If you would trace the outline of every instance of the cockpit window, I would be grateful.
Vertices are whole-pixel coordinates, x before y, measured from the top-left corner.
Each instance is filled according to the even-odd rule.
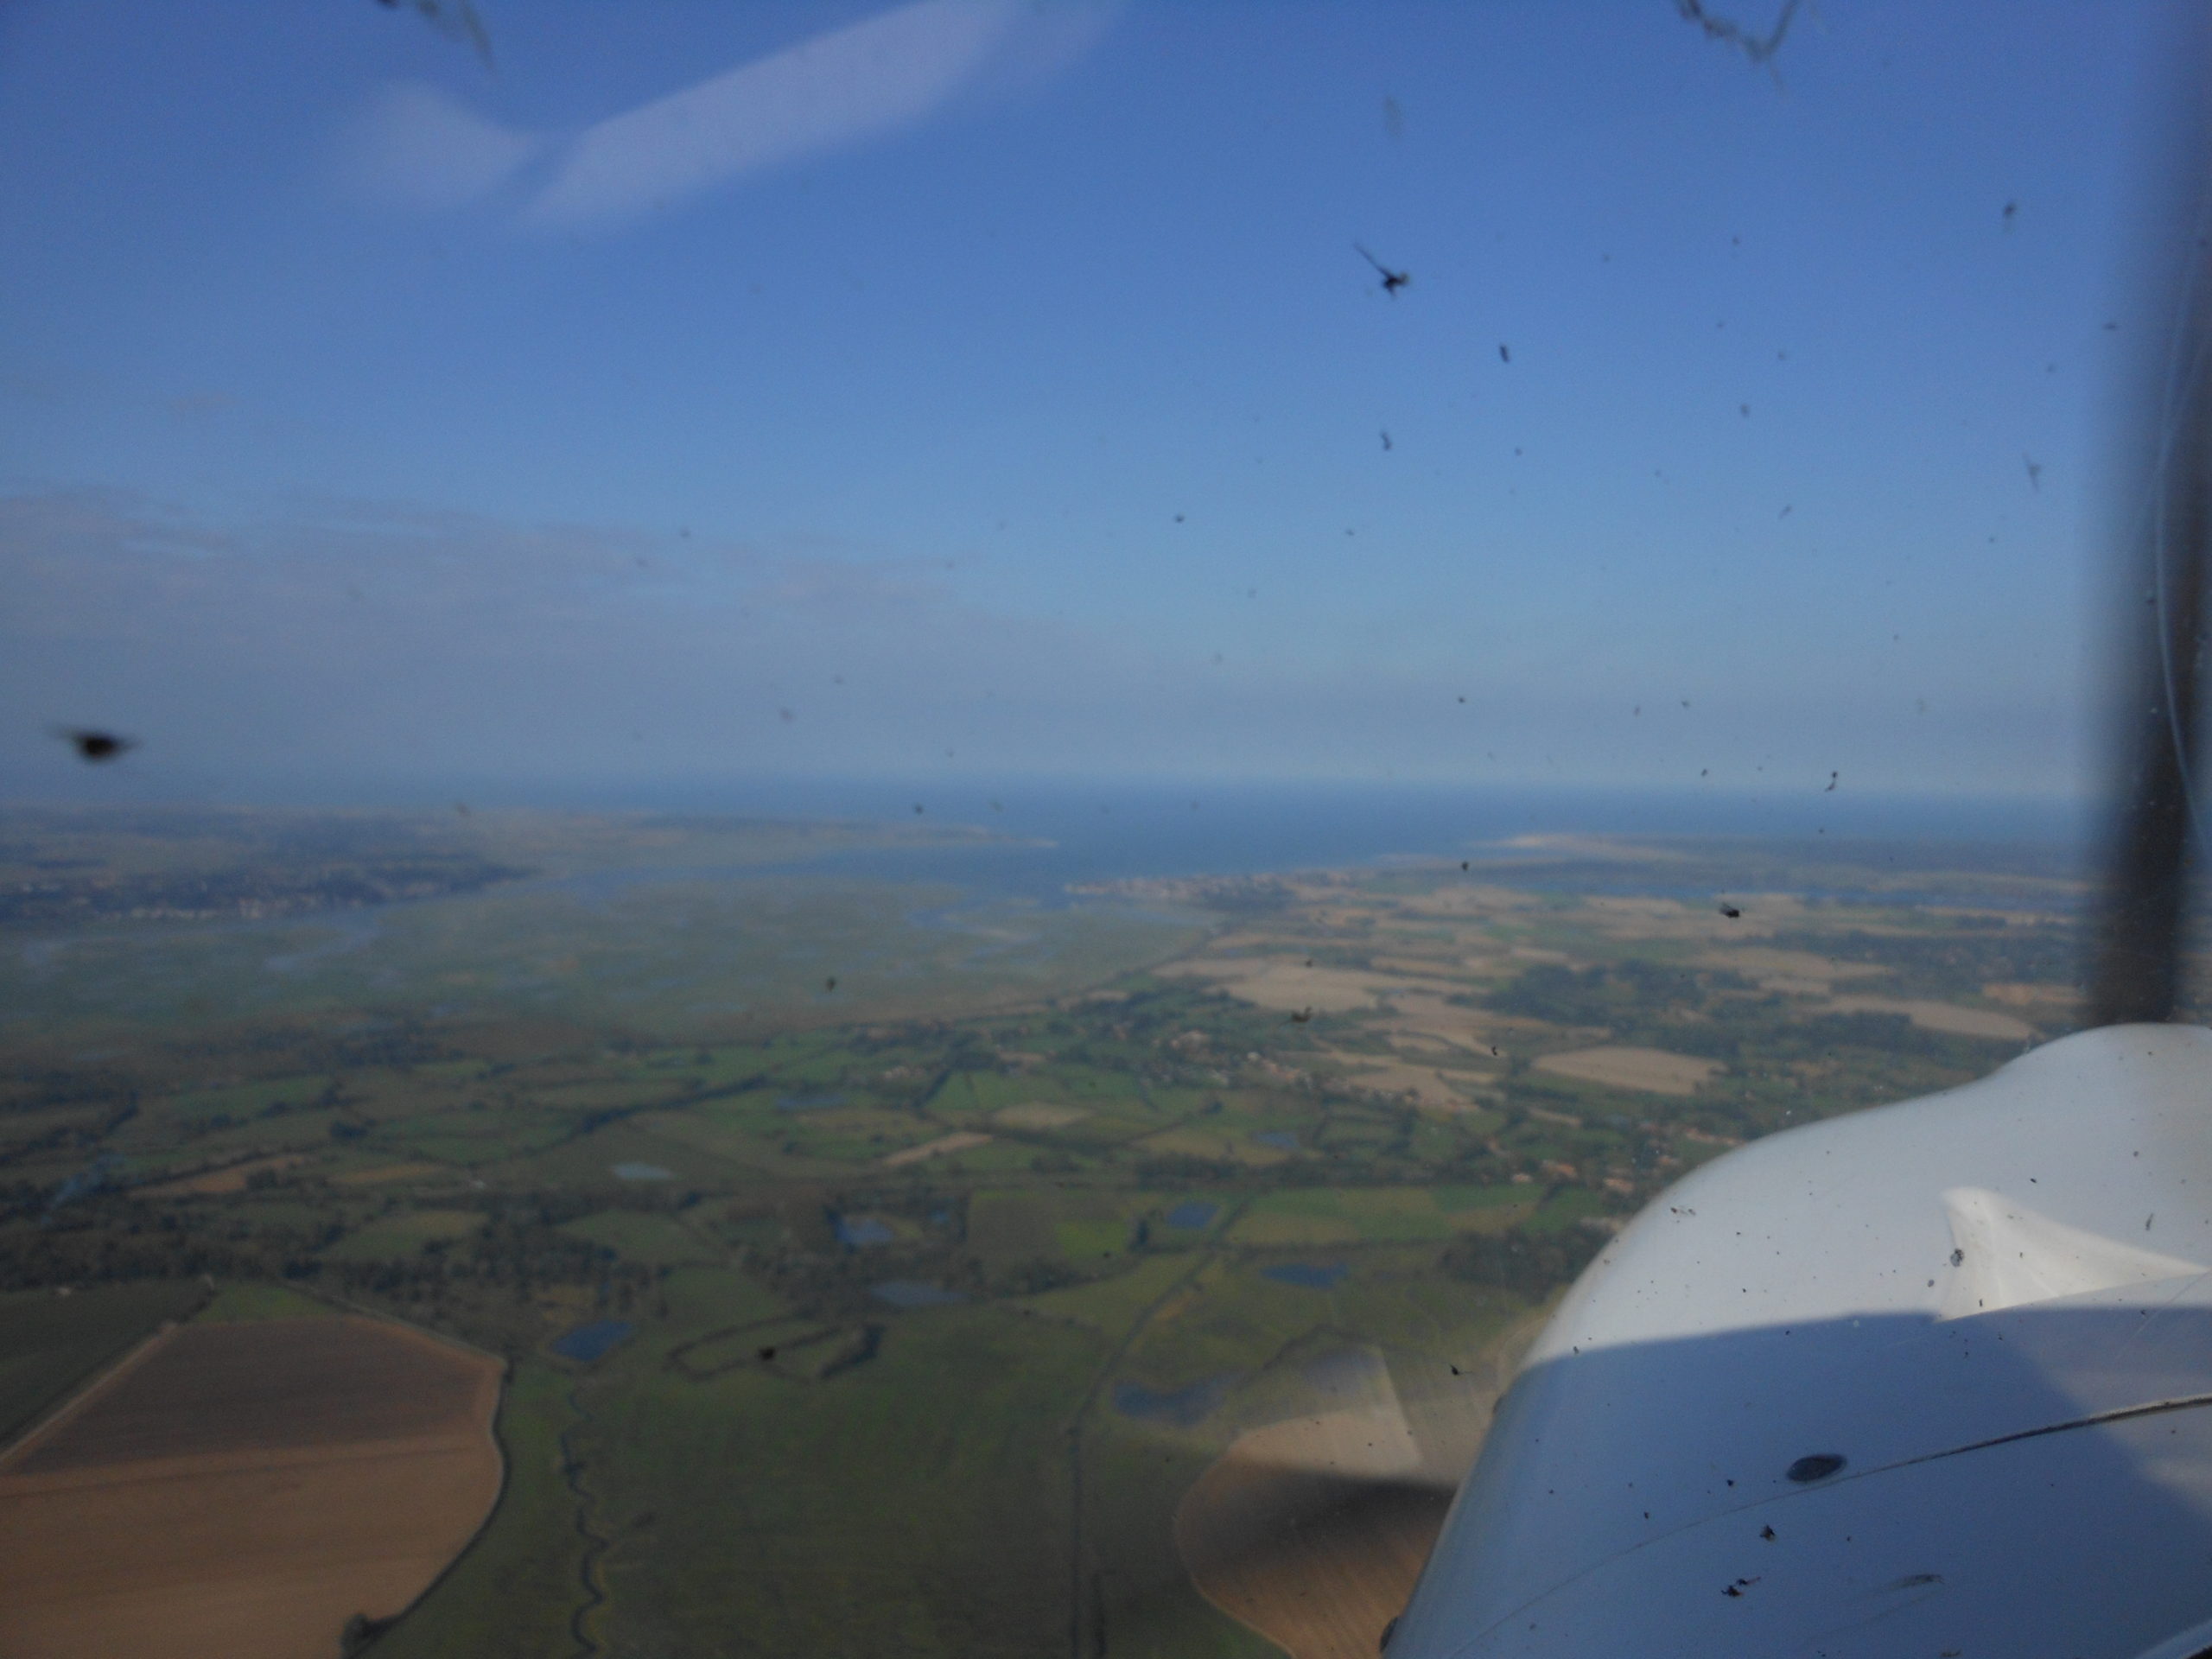
[[[1627,0],[1597,9],[965,1],[734,6],[320,0],[281,10],[17,4],[0,22],[0,1503],[24,1545],[0,1561],[0,1649],[43,1652],[1249,1654],[1365,1652],[1398,1607],[1535,1325],[1608,1237],[1696,1165],[1758,1135],[1965,1081],[2080,1021],[2088,804],[2105,783],[2102,563],[2119,518],[2102,424],[2152,320],[2124,278],[2154,21],[2149,11]]]

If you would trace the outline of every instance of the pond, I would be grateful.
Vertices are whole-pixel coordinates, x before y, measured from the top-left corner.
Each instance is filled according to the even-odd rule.
[[[560,1357],[584,1363],[591,1363],[632,1335],[635,1328],[632,1322],[619,1320],[600,1320],[575,1327],[551,1344],[552,1351]]]
[[[1176,1205],[1166,1212],[1164,1217],[1166,1224],[1180,1229],[1197,1230],[1210,1226],[1218,1213],[1219,1206],[1214,1204],[1198,1201],[1185,1201]]]
[[[624,1162],[611,1166],[611,1172],[620,1180],[637,1182],[664,1181],[673,1179],[673,1173],[663,1166],[644,1162]]]
[[[1111,1398],[1115,1409],[1125,1417],[1185,1427],[1195,1427],[1217,1407],[1237,1379],[1236,1373],[1224,1373],[1172,1390],[1156,1390],[1134,1382],[1123,1381],[1116,1383]]]
[[[896,1236],[894,1230],[885,1222],[874,1217],[849,1217],[833,1215],[830,1218],[833,1230],[839,1243],[848,1248],[861,1248],[887,1244],[893,1242]]]

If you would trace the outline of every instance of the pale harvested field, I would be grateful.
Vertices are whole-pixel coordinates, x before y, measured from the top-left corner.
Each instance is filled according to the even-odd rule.
[[[390,1617],[416,1598],[482,1524],[499,1490],[500,1459],[491,1429],[500,1384],[499,1363],[395,1325],[347,1317],[183,1326],[156,1339],[0,1459],[0,1651],[12,1659],[105,1659],[118,1654],[160,1654],[165,1659],[337,1659],[342,1625],[354,1613]]]
[[[1983,996],[2014,1007],[2063,1017],[2074,1012],[2081,999],[2074,988],[2056,984],[2011,982],[1993,982],[1982,986]]]
[[[1346,1066],[1349,1073],[1343,1081],[1351,1086],[1390,1096],[1410,1096],[1420,1106],[1448,1111],[1471,1111],[1480,1109],[1479,1103],[1470,1096],[1470,1090],[1479,1090],[1489,1078],[1471,1075],[1448,1077],[1436,1069],[1402,1060],[1386,1060],[1375,1056],[1338,1051],[1325,1051],[1327,1058]]]
[[[440,1177],[450,1178],[454,1173],[450,1166],[420,1162],[381,1166],[346,1172],[331,1177],[333,1184],[342,1185],[371,1185],[401,1180]]]
[[[1492,1045],[1503,1046],[1509,1039],[1558,1034],[1560,1028],[1538,1020],[1455,1004],[1440,996],[1424,993],[1404,993],[1393,998],[1394,1014],[1378,1026],[1382,1031],[1427,1036],[1464,1046],[1480,1057],[1488,1057]]]
[[[1462,963],[1458,956],[1433,957],[1389,956],[1377,954],[1369,958],[1372,969],[1395,975],[1408,975],[1420,977],[1452,976],[1461,971]]]
[[[1275,1460],[1258,1440],[1294,1425],[1278,1425],[1243,1437],[1199,1478],[1177,1508],[1177,1545],[1195,1585],[1211,1602],[1300,1659],[1372,1659],[1382,1630],[1404,1606],[1450,1504],[1450,1487],[1403,1476],[1333,1472]]]
[[[142,1189],[145,1197],[164,1197],[185,1195],[221,1195],[244,1192],[252,1173],[265,1170],[282,1173],[308,1161],[302,1154],[273,1154],[245,1161],[196,1175],[180,1178]]]
[[[1236,930],[1221,933],[1211,944],[1211,954],[1217,957],[1263,957],[1271,955],[1294,955],[1301,962],[1313,950],[1310,941],[1284,934]]]
[[[1605,1086],[1675,1096],[1688,1096],[1722,1068],[1715,1062],[1675,1054],[1657,1049],[1631,1046],[1601,1046],[1542,1057],[1533,1063],[1535,1069]]]
[[[2034,1037],[2034,1028],[2017,1016],[1993,1010],[1976,1009],[1927,999],[1909,999],[1867,995],[1834,997],[1827,1006],[1836,1013],[1887,1013],[1905,1014],[1912,1023],[1925,1029],[1952,1034],[2025,1041]]]
[[[1428,1032],[1408,1029],[1396,1021],[1383,1022],[1381,1030],[1391,1046],[1403,1057],[1417,1064],[1423,1062],[1440,1065],[1471,1057],[1476,1051],[1471,1039],[1462,1043]]]
[[[1385,976],[1354,969],[1304,967],[1301,961],[1199,958],[1168,965],[1154,970],[1162,976],[1210,978],[1220,982],[1222,988],[1241,1000],[1275,1011],[1297,1012],[1310,1008],[1324,1012],[1344,1012],[1371,1008],[1377,991],[1388,991],[1402,982]]]
[[[993,1138],[989,1134],[962,1130],[892,1154],[880,1160],[884,1167],[899,1167],[970,1149],[989,1143]]]
[[[1494,951],[1465,956],[1459,958],[1459,966],[1464,973],[1482,977],[1495,978],[1516,975],[1520,970],[1519,965],[1504,953]]]
[[[1005,1107],[993,1114],[991,1121],[1007,1128],[1047,1131],[1068,1127],[1092,1115],[1088,1109],[1065,1105],[1034,1103]]]

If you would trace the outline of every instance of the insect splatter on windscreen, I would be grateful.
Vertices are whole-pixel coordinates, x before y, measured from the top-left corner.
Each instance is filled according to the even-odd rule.
[[[1515,1363],[1510,1345],[1655,1193],[1730,1145],[1968,1074],[2075,1020],[2077,605],[2094,406],[2144,321],[2100,276],[2140,22],[2131,7],[1646,0],[1593,8],[1209,0],[326,1],[260,13],[15,0],[1,65],[0,688],[26,714],[0,741],[0,1354],[53,1351],[53,1389],[0,1388],[0,1488],[34,1419],[150,1339],[189,1410],[99,1465],[118,1519],[82,1550],[55,1485],[0,1563],[0,1654],[71,1637],[106,1652],[367,1649],[702,1650],[734,1631],[778,1652],[1371,1651]],[[240,1485],[285,1460],[252,1378],[326,1413],[345,1486]],[[365,1357],[451,1386],[420,1435],[387,1434]],[[493,1518],[432,1450],[496,1444],[522,1449]],[[173,1528],[125,1524],[188,1462]]]
[[[137,740],[102,728],[56,728],[54,734],[70,745],[80,759],[89,763],[100,764],[115,760],[138,746]]]

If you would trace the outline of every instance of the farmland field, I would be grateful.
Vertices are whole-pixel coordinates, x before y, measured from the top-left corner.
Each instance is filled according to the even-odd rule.
[[[498,1362],[387,1323],[349,1317],[194,1323],[168,1329],[0,1461],[0,1512],[12,1544],[0,1565],[0,1648],[15,1656],[94,1656],[130,1651],[216,1656],[336,1654],[349,1619],[388,1620],[413,1601],[479,1529],[499,1489],[499,1460],[488,1433],[499,1385]]]
[[[197,1285],[156,1281],[94,1286],[59,1298],[50,1289],[0,1294],[0,1445],[4,1445],[60,1402],[70,1391],[152,1334],[163,1322],[186,1314],[205,1294]]]
[[[0,1457],[0,1506],[35,1546],[0,1569],[0,1650],[56,1652],[70,1628],[130,1649],[252,1653],[251,1631],[309,1630],[386,1659],[728,1651],[1181,1656],[1370,1652],[1478,1438],[1512,1346],[1620,1221],[1681,1173],[1758,1134],[1970,1079],[2071,1021],[2075,889],[2031,859],[1915,861],[1912,849],[1522,842],[1428,866],[1094,884],[1058,908],[917,880],[750,874],[809,843],[799,831],[528,818],[436,828],[499,880],[420,904],[216,923],[110,919],[0,941],[0,990],[37,1017],[0,1027],[0,1403],[18,1437],[82,1380],[153,1338],[141,1360]],[[496,1452],[486,1432],[497,1363],[372,1316],[393,1316],[505,1359]],[[159,847],[130,839],[131,882],[154,880]],[[181,1524],[185,1494],[232,1530]]]

